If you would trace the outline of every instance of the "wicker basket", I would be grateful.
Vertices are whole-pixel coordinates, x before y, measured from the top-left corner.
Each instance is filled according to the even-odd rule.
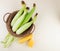
[[[35,25],[33,24],[25,31],[21,34],[17,35],[16,32],[14,32],[12,31],[11,22],[14,17],[19,10],[17,11],[15,11],[11,13],[7,13],[3,16],[3,20],[6,24],[7,29],[10,34],[16,37],[22,37],[27,36],[34,32],[35,29]],[[9,14],[9,15],[5,21],[5,19],[7,14]],[[31,18],[30,22],[32,20]]]

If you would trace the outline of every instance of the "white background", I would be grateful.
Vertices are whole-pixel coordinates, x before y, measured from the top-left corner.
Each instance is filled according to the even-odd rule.
[[[29,48],[26,44],[27,43],[23,44],[19,44],[18,42],[14,42],[9,48],[3,48],[2,44],[0,42],[0,51],[60,51],[60,22],[59,15],[60,17],[59,13],[60,15],[60,9],[59,11],[60,7],[60,1],[58,0],[23,0],[26,2],[27,6],[30,6],[28,7],[32,8],[33,3],[36,3],[37,7],[35,14],[37,11],[39,13],[37,19],[36,24],[35,22],[36,27],[35,32],[32,34],[34,35],[33,38],[35,42],[35,44],[33,48]],[[22,0],[0,0],[0,41],[2,41],[8,32],[6,28],[6,25],[3,21],[3,15],[8,12],[12,12],[21,8],[21,2],[20,1]]]

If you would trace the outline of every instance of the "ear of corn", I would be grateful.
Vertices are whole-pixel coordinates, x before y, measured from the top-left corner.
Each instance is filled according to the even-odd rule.
[[[20,27],[22,22],[23,22],[24,19],[26,14],[27,14],[28,8],[28,6],[24,11],[24,12],[21,17],[17,18],[19,19],[17,20],[12,28],[13,32],[14,32]]]
[[[32,38],[32,34],[31,34],[27,36],[22,38],[23,39],[19,39],[19,43],[23,43],[27,41]]]
[[[33,14],[36,8],[36,4],[33,4],[33,8],[31,10],[27,15],[22,24],[23,25],[29,21]]]
[[[1,43],[3,43],[4,47],[5,48],[11,45],[14,40],[14,37],[9,34],[11,33],[8,33],[5,38]]]
[[[35,15],[34,19],[31,21],[25,24],[19,28],[16,32],[16,34],[21,34],[22,33],[30,27],[36,19],[37,15]]]
[[[12,43],[14,41],[14,37],[10,36],[8,41],[7,42],[4,46],[5,47],[9,47]]]
[[[28,46],[32,48],[34,44],[34,42],[31,38],[28,42]]]
[[[16,34],[20,34],[30,27],[31,26],[33,21],[30,22],[25,24],[19,28],[16,32]]]
[[[24,1],[22,1],[22,7],[18,12],[13,19],[11,23],[12,28],[18,18],[20,17],[26,7],[26,5]]]
[[[10,36],[8,40],[4,46],[5,48],[10,46],[14,40],[14,37],[12,36]]]
[[[10,36],[10,34],[8,33],[5,38],[5,39],[1,42],[5,44],[9,38]]]

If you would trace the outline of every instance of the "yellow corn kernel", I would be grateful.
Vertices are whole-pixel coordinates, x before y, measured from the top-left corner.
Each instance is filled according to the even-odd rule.
[[[28,46],[32,48],[34,44],[34,42],[31,38],[28,42]]]
[[[19,38],[19,43],[23,43],[27,41],[32,38],[32,34],[31,34],[27,36],[20,39]]]

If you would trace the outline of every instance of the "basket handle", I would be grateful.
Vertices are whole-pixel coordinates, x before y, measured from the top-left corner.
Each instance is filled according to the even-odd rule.
[[[30,34],[34,32],[35,28],[35,25],[33,25],[33,28],[31,32],[30,33]]]
[[[7,18],[5,21],[6,15],[10,14],[8,15],[12,14],[8,12],[9,13],[7,13],[3,16],[3,20],[6,24],[7,20]]]

